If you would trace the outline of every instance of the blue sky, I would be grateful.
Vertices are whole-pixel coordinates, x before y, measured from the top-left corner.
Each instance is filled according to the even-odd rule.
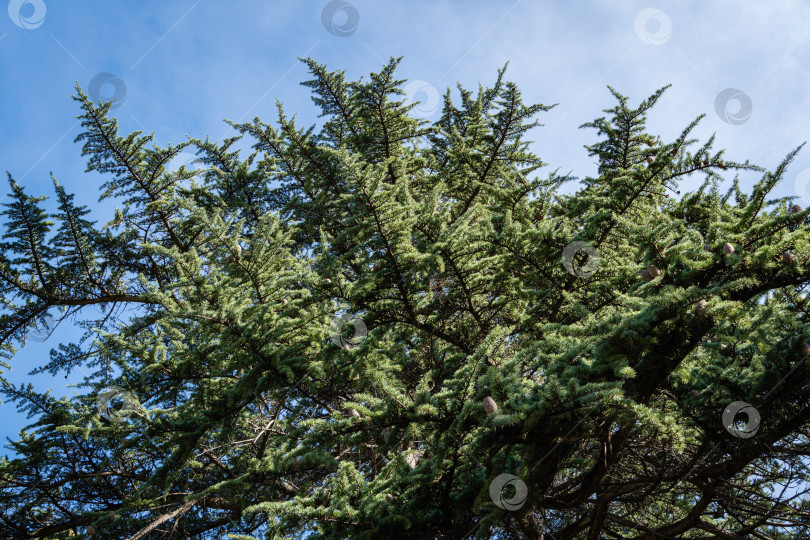
[[[114,110],[122,131],[154,131],[157,144],[181,143],[187,136],[218,139],[234,134],[221,120],[275,119],[277,99],[304,124],[316,122],[316,111],[302,82],[309,77],[297,57],[309,56],[354,78],[379,69],[390,56],[405,56],[399,72],[417,99],[425,101],[418,113],[429,120],[437,117],[431,98],[460,82],[467,87],[490,83],[499,68],[509,61],[507,77],[520,85],[526,101],[560,105],[539,117],[544,125],[533,134],[533,148],[550,167],[582,177],[595,173],[596,167],[582,145],[593,142],[595,133],[577,126],[602,114],[601,110],[615,104],[605,85],[611,85],[637,103],[665,84],[673,85],[650,116],[649,129],[671,140],[698,114],[707,114],[695,134],[703,138],[717,133],[717,148],[727,148],[727,158],[774,168],[791,149],[808,139],[809,116],[806,66],[810,65],[810,6],[799,1],[749,2],[645,2],[496,0],[466,2],[351,0],[338,5],[323,0],[294,2],[193,0],[122,2],[101,1],[11,0],[7,17],[0,11],[0,166],[33,193],[51,194],[50,172],[103,222],[112,218],[113,203],[97,204],[101,175],[84,172],[86,164],[74,139],[79,134],[78,109],[71,97],[76,80],[87,93],[95,77],[102,98],[124,97]],[[46,360],[50,348],[76,334],[71,328],[61,327],[44,343],[31,343],[12,360],[11,382],[33,382],[39,389],[53,388],[56,395],[74,392],[65,385],[81,377],[26,376],[29,371]],[[801,205],[810,204],[810,150],[801,153],[774,195],[802,197]],[[0,436],[14,438],[26,421],[10,403],[0,405]],[[681,191],[696,188],[702,177],[683,182]],[[757,176],[742,176],[744,188],[750,188]],[[737,95],[726,104],[717,102],[719,95]]]

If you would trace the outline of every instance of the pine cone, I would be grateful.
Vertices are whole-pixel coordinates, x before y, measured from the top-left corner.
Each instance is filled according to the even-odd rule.
[[[801,349],[802,356],[805,356],[810,355],[810,344],[806,343],[804,343]]]
[[[789,251],[785,251],[782,255],[783,262],[788,265],[790,265],[794,264],[797,260],[796,256]]]
[[[644,281],[646,282],[651,281],[652,277],[648,270],[644,269],[641,272],[641,276]]]
[[[491,414],[497,411],[498,407],[496,403],[492,397],[488,396],[483,399],[483,409],[487,414]]]
[[[652,278],[655,278],[661,275],[661,271],[660,270],[657,266],[653,265],[649,265],[647,269],[647,270],[649,274]]]
[[[392,503],[395,499],[395,497],[391,494],[389,493],[385,495],[385,498],[388,503]]]
[[[796,204],[791,207],[790,213],[795,214],[795,213],[799,213],[803,210],[801,206],[797,204]]]
[[[725,254],[730,255],[728,254],[732,254],[736,251],[733,245],[727,242],[725,243],[724,243],[722,248],[724,253]]]
[[[695,314],[697,315],[701,315],[707,306],[707,304],[706,300],[702,299],[695,304]]]
[[[698,390],[694,389],[692,390],[690,390],[689,395],[693,397],[699,397],[700,393]]]
[[[350,415],[353,417],[360,417],[360,413],[355,409],[351,409],[350,411]]]
[[[652,156],[648,156],[646,159],[646,160],[648,164],[652,164],[654,162],[654,158]]]

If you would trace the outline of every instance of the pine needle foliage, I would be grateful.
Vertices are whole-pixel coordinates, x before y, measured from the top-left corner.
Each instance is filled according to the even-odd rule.
[[[301,127],[279,104],[276,122],[230,123],[237,135],[220,142],[204,139],[161,148],[140,132],[122,136],[107,103],[94,103],[76,87],[88,174],[120,209],[102,226],[54,178],[55,212],[10,177],[0,265],[0,344],[5,368],[34,332],[74,324],[82,335],[73,343],[54,344],[50,358],[32,372],[85,373],[74,397],[61,398],[3,380],[2,393],[33,421],[9,447],[16,457],[0,461],[0,538],[216,538],[480,538],[797,538],[809,536],[810,376],[808,313],[803,294],[810,278],[808,212],[771,195],[799,149],[790,152],[774,171],[732,160],[692,136],[698,117],[671,142],[647,131],[647,114],[664,96],[665,87],[637,105],[610,87],[617,104],[583,127],[596,131],[587,153],[598,160],[598,176],[584,178],[573,195],[561,190],[571,176],[548,172],[527,139],[550,106],[526,103],[501,69],[492,86],[446,93],[438,121],[416,120],[396,74],[397,58],[359,82],[307,58],[313,102],[324,118],[319,126]],[[762,421],[754,437],[736,437],[720,419],[725,407],[738,400],[756,406]],[[490,486],[505,473],[526,485],[526,498],[508,509]],[[182,151],[195,150],[201,167],[170,169],[171,160]],[[696,174],[706,179],[697,191],[677,197],[679,182]],[[749,194],[740,188],[739,172],[762,175]],[[244,160],[235,145],[244,140],[253,146]]]

